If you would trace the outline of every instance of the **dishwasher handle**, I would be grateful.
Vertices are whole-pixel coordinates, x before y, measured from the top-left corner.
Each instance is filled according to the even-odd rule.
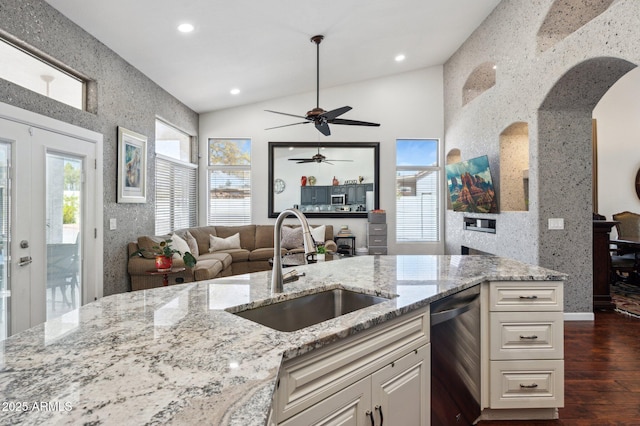
[[[467,312],[472,309],[474,303],[479,297],[479,293],[472,298],[463,301],[459,304],[454,306],[449,309],[441,310],[443,311],[432,312],[430,317],[431,319],[431,326],[437,325],[443,323],[459,316]]]

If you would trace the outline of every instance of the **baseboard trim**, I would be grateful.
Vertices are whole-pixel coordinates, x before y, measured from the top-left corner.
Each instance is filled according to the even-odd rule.
[[[595,316],[593,312],[581,312],[569,313],[565,312],[564,315],[564,321],[593,321],[595,320]]]

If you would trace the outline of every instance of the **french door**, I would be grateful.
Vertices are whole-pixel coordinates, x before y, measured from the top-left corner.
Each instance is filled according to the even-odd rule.
[[[63,329],[72,328],[77,321],[77,307],[101,296],[102,246],[98,247],[98,218],[101,223],[101,202],[102,192],[97,190],[97,158],[102,148],[100,143],[69,133],[57,131],[39,125],[37,116],[35,124],[0,117],[0,296],[0,339],[46,321],[55,319]]]

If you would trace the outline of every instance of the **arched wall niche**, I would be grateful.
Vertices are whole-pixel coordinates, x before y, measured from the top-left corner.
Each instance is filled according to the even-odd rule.
[[[484,62],[475,68],[468,77],[463,87],[462,100],[463,106],[466,105],[474,99],[492,87],[496,84],[496,67],[495,63],[489,62]]]
[[[605,11],[612,4],[614,0],[556,0],[552,5],[543,22],[537,34],[537,40],[538,52],[544,52],[558,43]]]
[[[462,161],[461,156],[461,151],[457,148],[453,148],[447,153],[446,158],[446,164],[453,164]],[[447,194],[446,199],[446,204],[447,210],[452,210],[451,200],[448,191],[449,191],[448,186],[445,181]]]
[[[446,159],[446,164],[451,164],[456,163],[461,161],[461,153],[460,149],[455,148],[450,150],[447,154]]]
[[[500,211],[527,211],[529,203],[529,134],[528,123],[524,122],[515,122],[506,128],[500,135]]]

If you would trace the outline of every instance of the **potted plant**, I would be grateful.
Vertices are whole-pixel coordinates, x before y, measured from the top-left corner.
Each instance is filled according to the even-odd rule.
[[[326,248],[323,244],[318,244],[316,247],[316,253],[317,253],[316,257],[317,261],[323,261],[325,260]]]
[[[171,246],[172,241],[170,238],[162,241],[157,246],[152,246],[150,252],[155,256],[155,261],[156,269],[161,272],[171,270],[173,261],[174,254],[181,256],[186,267],[193,268],[198,260],[189,252],[182,253]],[[132,253],[130,257],[140,256],[144,253],[150,251],[145,248],[141,248]]]

